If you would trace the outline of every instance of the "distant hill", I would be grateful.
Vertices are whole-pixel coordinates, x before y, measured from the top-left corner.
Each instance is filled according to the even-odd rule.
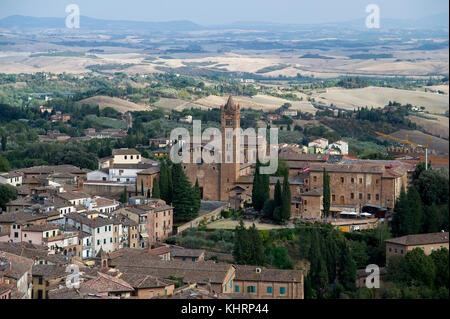
[[[205,28],[192,22],[185,20],[161,22],[125,21],[127,20],[106,20],[80,16],[80,29],[95,30],[103,30],[114,31],[123,30],[158,31],[162,32],[165,31],[193,31],[205,29]],[[20,15],[11,15],[0,20],[0,28],[17,29],[65,29],[65,17],[53,17],[49,18],[24,16]]]
[[[341,22],[329,23],[305,24],[291,24],[275,23],[260,21],[241,21],[228,24],[218,25],[203,26],[187,20],[160,22],[119,20],[107,20],[81,16],[80,25],[81,30],[135,31],[141,31],[177,32],[207,30],[228,29],[257,30],[276,31],[286,31],[303,30],[306,28],[324,28],[343,29],[348,28],[365,29],[365,18]],[[0,28],[17,29],[65,29],[65,17],[34,17],[18,15],[13,15],[0,19]],[[415,29],[428,28],[448,28],[448,12],[417,19],[383,19],[381,23],[381,28],[387,29],[398,28],[411,28]]]

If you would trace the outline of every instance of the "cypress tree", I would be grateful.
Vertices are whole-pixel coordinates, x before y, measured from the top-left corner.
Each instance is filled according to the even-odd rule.
[[[277,182],[275,186],[274,192],[274,196],[275,206],[278,207],[282,205],[282,194],[281,185],[279,180],[277,180]]]
[[[180,164],[172,164],[173,192],[173,199],[172,203],[174,207],[174,216],[179,220],[188,221],[186,220],[191,220],[198,216],[198,204],[196,204],[196,196],[192,190],[192,187],[182,168]]]
[[[138,193],[138,189],[137,178],[135,181],[135,194],[137,197]]]
[[[141,179],[141,195],[144,196],[144,188],[143,179]]]
[[[164,160],[161,163],[159,180],[160,198],[169,203],[168,196],[168,173],[167,166]]]
[[[160,191],[159,182],[155,181],[153,183],[152,196],[150,197],[155,198],[160,198],[161,196]],[[149,191],[150,193],[150,190]]]
[[[247,230],[248,234],[249,244],[251,254],[249,261],[248,259],[248,264],[253,265],[263,265],[265,260],[264,248],[261,236],[256,228],[255,224],[253,223],[251,227]]]
[[[331,190],[330,192],[329,176],[324,167],[323,172],[323,208],[324,216],[327,217],[329,216],[330,208],[330,196]]]
[[[5,150],[6,152],[7,143],[7,139],[6,135],[2,135],[1,140],[1,145],[3,153]]]
[[[195,206],[197,211],[199,211],[201,206],[201,194],[199,185],[198,180],[197,178],[193,189],[193,190],[195,197]]]
[[[261,181],[259,169],[260,165],[259,161],[258,159],[255,168],[253,181],[252,194],[252,204],[254,208],[255,209],[259,211],[264,207],[262,206],[261,205]]]
[[[249,240],[248,233],[244,225],[242,219],[239,224],[235,229],[234,243],[232,252],[234,260],[237,264],[246,264],[251,256],[251,247],[249,244]]]
[[[289,184],[288,175],[285,175],[283,181],[282,197],[281,216],[282,220],[289,220],[289,219],[291,215],[291,192]]]
[[[356,264],[353,259],[350,252],[348,245],[346,241],[342,241],[339,248],[340,254],[338,262],[338,277],[339,281],[346,290],[355,291],[356,287]]]
[[[392,227],[393,235],[397,237],[400,236],[407,234],[407,230],[405,226],[405,215],[407,214],[408,206],[408,202],[406,197],[406,193],[403,187],[402,186],[399,197],[396,202],[394,208],[394,214],[392,220]]]
[[[125,185],[124,188],[123,193],[122,193],[120,198],[120,202],[125,203],[129,202],[128,201],[128,193],[127,188]]]
[[[412,186],[408,190],[407,195],[407,199],[409,208],[407,215],[407,234],[416,234],[420,232],[422,228],[423,220],[422,204],[421,199],[416,187]]]

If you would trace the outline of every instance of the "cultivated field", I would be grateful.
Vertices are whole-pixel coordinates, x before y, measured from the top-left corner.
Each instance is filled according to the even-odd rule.
[[[208,108],[209,107],[201,104],[183,100],[182,99],[168,98],[161,98],[155,103],[155,106],[165,109],[172,110],[183,111],[181,110],[186,109],[197,108],[207,110]]]
[[[435,120],[427,119],[415,116],[409,116],[410,120],[423,128],[427,132],[433,135],[448,139],[449,137],[449,119],[448,117],[433,115],[426,115]]]
[[[213,222],[207,225],[207,228],[212,229],[235,229],[239,224],[239,222],[234,220],[227,219],[225,220],[221,220]],[[278,229],[283,228],[282,226],[278,225],[267,224],[259,223],[255,223],[256,228],[259,230],[263,230]],[[251,227],[252,223],[253,222],[244,221],[244,226],[247,228]]]
[[[403,90],[381,87],[368,87],[364,88],[352,89],[333,88],[327,89],[327,93],[321,93],[316,97],[316,101],[323,103],[328,105],[332,103],[336,106],[346,109],[352,110],[356,108],[365,106],[379,108],[386,106],[391,101],[395,101],[405,105],[409,103],[415,106],[424,106],[428,112],[444,114],[443,113],[449,109],[449,101],[447,95],[416,91]]]
[[[98,104],[101,110],[107,107],[111,107],[119,112],[124,113],[128,111],[139,111],[152,110],[149,106],[138,104],[125,100],[118,98],[106,96],[93,96],[95,97],[88,98],[80,101],[80,103],[89,104]]]
[[[446,140],[432,136],[416,130],[400,130],[391,134],[392,136],[403,139],[407,138],[409,140],[415,143],[423,145],[429,143],[429,149],[434,150],[440,154],[449,154],[449,142]],[[433,138],[429,141],[430,136]]]
[[[292,103],[292,109],[304,112],[308,112],[314,114],[316,113],[316,109],[312,105],[312,104],[306,101],[292,101],[280,98],[267,95],[258,94],[258,95],[252,97],[240,96],[233,97],[236,103],[240,104],[241,108],[248,108],[256,110],[262,110],[266,112],[275,110],[281,106],[285,103]],[[198,100],[197,99],[196,103],[211,107],[219,107],[225,104],[229,96],[216,96],[212,95]]]

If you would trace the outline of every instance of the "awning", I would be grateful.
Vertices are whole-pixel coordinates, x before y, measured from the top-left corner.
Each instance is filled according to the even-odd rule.
[[[358,215],[358,213],[356,212],[348,212],[344,211],[339,214],[344,215]]]
[[[359,215],[363,216],[372,216],[372,214],[364,212]]]
[[[145,238],[148,238],[150,236],[146,233],[141,233],[140,235]]]

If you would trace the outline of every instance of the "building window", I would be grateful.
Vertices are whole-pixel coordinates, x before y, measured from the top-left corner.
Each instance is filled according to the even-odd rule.
[[[239,291],[239,287],[237,284],[235,287],[235,292],[238,293]]]
[[[280,287],[280,295],[285,295],[286,292],[286,288],[284,287]]]
[[[344,184],[345,179],[344,181],[344,177],[341,177],[340,179],[342,184],[343,182]]]
[[[272,287],[270,286],[268,286],[266,292],[267,290],[267,294],[272,294]]]
[[[247,292],[250,293],[255,293],[256,289],[255,290],[255,286],[248,286],[247,288]]]
[[[336,199],[334,193],[332,196],[332,201],[334,202]]]
[[[131,155],[130,157],[131,161],[133,159],[133,155]]]
[[[313,182],[317,182],[317,176],[313,176]]]
[[[363,194],[361,193],[359,193],[359,199],[362,200],[363,196]]]
[[[41,285],[43,284],[43,277],[39,276],[38,279],[38,284]]]
[[[359,184],[362,184],[362,178],[359,178]]]
[[[355,181],[354,178],[351,178],[351,182],[353,185]]]
[[[376,194],[376,200],[379,200],[379,194]]]
[[[351,199],[354,199],[354,193],[351,193],[351,197],[350,195]]]
[[[124,159],[127,159],[127,156],[125,154]]]
[[[367,194],[367,199],[370,200],[371,200],[371,194]]]

